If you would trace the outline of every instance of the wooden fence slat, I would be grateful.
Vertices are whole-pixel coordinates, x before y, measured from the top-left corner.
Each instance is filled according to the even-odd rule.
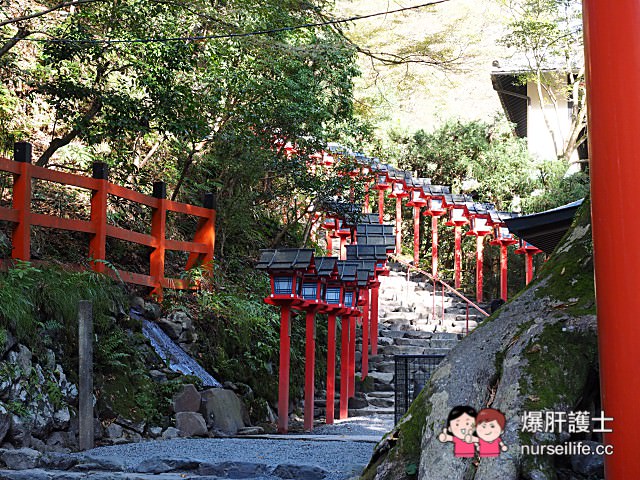
[[[132,231],[110,225],[107,225],[106,230],[107,236],[130,242],[139,244],[151,247],[155,247],[156,245],[155,239],[150,235],[144,234],[137,232]]]
[[[209,247],[207,244],[194,242],[165,239],[165,249],[175,251],[181,251],[193,253],[205,254],[209,252]]]
[[[33,225],[79,232],[90,233],[95,233],[95,228],[91,222],[75,219],[70,219],[53,216],[42,214],[31,213],[31,224]]]

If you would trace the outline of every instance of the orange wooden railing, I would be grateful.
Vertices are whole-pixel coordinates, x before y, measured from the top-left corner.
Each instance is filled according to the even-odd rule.
[[[13,173],[13,195],[12,208],[0,207],[0,219],[14,224],[12,235],[12,258],[27,261],[31,260],[31,226],[39,226],[87,233],[91,235],[89,246],[89,257],[91,268],[95,271],[119,277],[125,282],[153,288],[151,294],[162,298],[162,288],[181,289],[191,288],[192,284],[184,279],[168,278],[164,277],[165,265],[165,251],[170,250],[190,253],[184,270],[203,264],[206,272],[211,273],[215,239],[215,227],[216,213],[213,194],[205,194],[203,207],[166,200],[166,188],[164,182],[154,182],[152,197],[109,182],[106,163],[93,163],[93,178],[42,168],[31,164],[31,145],[25,142],[16,143],[14,161],[0,157],[0,171]],[[31,212],[31,189],[33,178],[91,190],[90,221],[64,218]],[[150,271],[148,275],[122,270],[106,268],[106,242],[107,236],[153,248],[150,257]],[[107,211],[109,195],[147,206],[152,209],[151,234],[145,234],[107,224]],[[168,211],[200,217],[193,241],[179,241],[166,238],[166,219]]]

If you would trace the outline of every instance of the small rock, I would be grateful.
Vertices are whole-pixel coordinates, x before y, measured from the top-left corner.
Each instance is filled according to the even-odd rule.
[[[168,380],[166,374],[158,370],[151,370],[150,369],[149,374],[152,380],[158,383],[166,383]]]
[[[30,373],[32,366],[32,354],[30,350],[25,346],[21,344],[18,344],[18,348],[16,361],[21,371],[26,375]]]
[[[161,436],[162,434],[162,427],[151,427],[148,429],[148,433],[151,438],[157,438]]]
[[[20,448],[22,449],[4,451],[0,456],[2,460],[9,469],[16,470],[21,470],[34,469],[38,464],[41,454],[41,453],[33,449],[27,448]]]
[[[202,397],[202,406],[201,411],[206,421],[209,428],[219,429],[228,434],[235,435],[238,429],[246,426],[246,408],[242,402],[233,391],[217,388],[212,388],[201,393]]]
[[[105,434],[108,439],[113,440],[121,438],[123,435],[123,427],[115,423],[112,423],[106,427],[105,430]]]
[[[160,327],[172,340],[177,341],[180,337],[182,333],[182,325],[178,323],[171,322],[171,321],[165,318],[160,318],[157,322]]]
[[[0,346],[0,358],[3,357],[10,350],[16,345],[17,341],[13,334],[9,331],[4,329],[5,333],[5,339],[4,343]]]
[[[207,426],[203,416],[199,413],[193,412],[178,412],[176,415],[176,427],[180,432],[180,436],[184,437],[203,436],[207,435]]]
[[[29,426],[25,424],[25,423],[21,417],[15,415],[11,415],[11,424],[8,435],[10,440],[15,446],[19,448],[24,447],[29,447],[31,443],[31,430]]]
[[[173,427],[168,427],[161,435],[162,439],[167,440],[174,439],[178,437],[180,432],[177,428]]]
[[[144,299],[138,296],[136,296],[131,299],[130,303],[130,307],[139,311],[140,312],[144,312],[145,308],[145,303]]]
[[[151,302],[145,302],[144,315],[146,317],[153,320],[160,318],[161,314],[161,306],[158,304]]]
[[[45,453],[40,459],[40,466],[44,468],[50,469],[61,470],[68,470],[72,468],[78,464],[78,459],[70,455],[63,454],[59,453]]]
[[[198,475],[208,475],[226,478],[250,479],[267,475],[269,473],[269,469],[267,465],[247,462],[233,462],[229,461],[215,464],[201,464],[198,470]]]
[[[173,397],[173,408],[175,413],[184,412],[197,412],[200,410],[202,398],[200,393],[197,390],[194,385],[190,384],[182,386],[182,390]]]
[[[281,464],[276,467],[272,474],[283,479],[308,480],[321,480],[325,478],[328,472],[320,467],[314,466],[297,465],[287,464]]]
[[[134,468],[134,471],[138,473],[159,474],[169,472],[173,470],[172,467],[160,459],[155,457],[144,460]]]

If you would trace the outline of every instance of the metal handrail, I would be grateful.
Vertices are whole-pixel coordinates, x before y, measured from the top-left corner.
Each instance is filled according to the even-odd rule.
[[[401,264],[406,265],[409,269],[413,269],[420,273],[425,275],[433,281],[439,283],[450,292],[451,292],[460,298],[467,303],[467,310],[468,310],[469,305],[485,316],[488,317],[491,315],[481,308],[465,296],[449,285],[445,282],[435,277],[431,274],[420,268],[415,266],[408,262],[400,258],[394,254],[390,254],[389,257]],[[434,293],[435,296],[435,290]]]

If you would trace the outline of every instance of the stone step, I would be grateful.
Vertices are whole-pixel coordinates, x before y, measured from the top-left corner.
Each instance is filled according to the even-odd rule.
[[[372,397],[375,398],[394,398],[394,392],[382,391],[372,391],[374,392],[369,392],[365,394],[366,398]]]
[[[368,407],[370,408],[356,409],[349,409],[349,417],[366,416],[391,415],[393,415],[396,411],[392,408],[384,408]]]

